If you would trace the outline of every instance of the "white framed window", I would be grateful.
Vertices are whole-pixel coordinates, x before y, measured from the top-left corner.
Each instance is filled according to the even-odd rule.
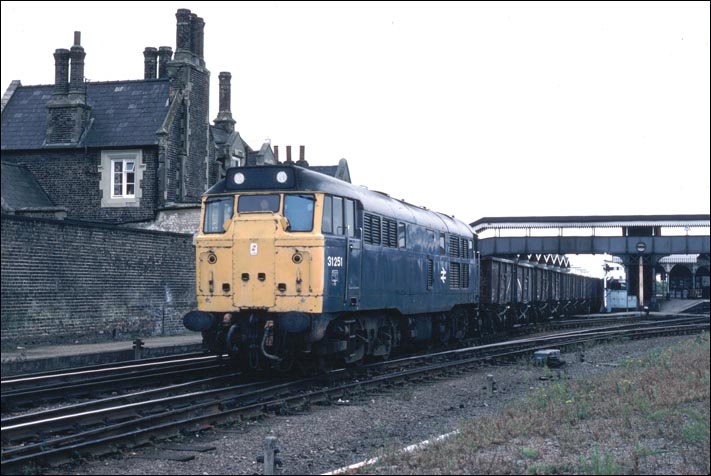
[[[146,166],[143,160],[143,150],[137,150],[116,150],[102,151],[98,170],[100,174],[101,206],[113,208],[118,207],[139,207],[142,196],[141,183]]]
[[[112,159],[111,161],[112,179],[112,189],[111,198],[135,198],[135,191],[136,161],[131,159]]]

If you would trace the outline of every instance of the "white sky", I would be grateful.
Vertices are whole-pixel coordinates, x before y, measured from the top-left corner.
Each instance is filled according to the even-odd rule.
[[[232,112],[242,136],[255,149],[268,137],[285,154],[285,145],[292,145],[295,159],[302,144],[311,165],[330,165],[347,157],[353,182],[471,222],[484,216],[710,213],[709,2],[640,3],[392,3],[190,2],[1,2],[2,90],[15,78],[28,85],[54,82],[54,49],[71,47],[74,30],[81,31],[86,55],[85,76],[92,81],[143,78],[143,48],[175,45],[176,9],[189,8],[205,20],[205,59],[211,74],[211,121],[217,116],[219,71],[232,72]]]

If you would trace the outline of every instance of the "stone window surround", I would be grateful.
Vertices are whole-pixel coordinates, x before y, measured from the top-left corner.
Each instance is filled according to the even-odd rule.
[[[140,206],[140,201],[142,197],[142,179],[146,166],[143,160],[143,151],[139,149],[133,149],[129,150],[119,150],[101,151],[101,159],[98,167],[98,171],[100,175],[100,189],[102,193],[101,204],[101,208],[136,207]],[[111,198],[113,187],[113,175],[112,160],[135,160],[135,195],[132,197],[121,197]]]

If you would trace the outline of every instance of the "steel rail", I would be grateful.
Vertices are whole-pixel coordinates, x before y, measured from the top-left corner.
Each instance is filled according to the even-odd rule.
[[[126,360],[94,365],[56,369],[50,371],[21,374],[6,376],[0,379],[0,384],[4,385],[8,383],[46,379],[61,378],[66,375],[70,376],[76,374],[99,373],[103,371],[111,371],[118,368],[128,368],[137,366],[141,366],[189,361],[189,360],[210,358],[203,352],[196,352],[194,353],[179,354],[136,360]]]
[[[65,383],[45,385],[34,388],[26,388],[8,391],[3,390],[0,400],[4,411],[21,407],[35,406],[50,402],[89,395],[94,396],[101,393],[112,392],[134,388],[163,381],[179,382],[207,372],[230,372],[223,366],[214,364],[214,357],[212,360],[173,365],[145,370],[130,371],[90,378],[76,383]]]
[[[161,396],[169,396],[175,393],[196,387],[203,387],[213,385],[224,385],[225,375],[212,377],[156,388],[115,396],[91,400],[85,402],[67,405],[29,413],[2,418],[2,427],[11,426],[36,420],[45,420],[78,413],[83,413],[107,407],[139,402],[147,397],[154,398]],[[228,378],[240,378],[242,374],[234,373]]]

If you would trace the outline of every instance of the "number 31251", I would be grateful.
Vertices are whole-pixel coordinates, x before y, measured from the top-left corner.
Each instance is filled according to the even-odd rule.
[[[327,265],[330,267],[342,267],[343,265],[343,257],[337,256],[328,256],[327,259]]]

